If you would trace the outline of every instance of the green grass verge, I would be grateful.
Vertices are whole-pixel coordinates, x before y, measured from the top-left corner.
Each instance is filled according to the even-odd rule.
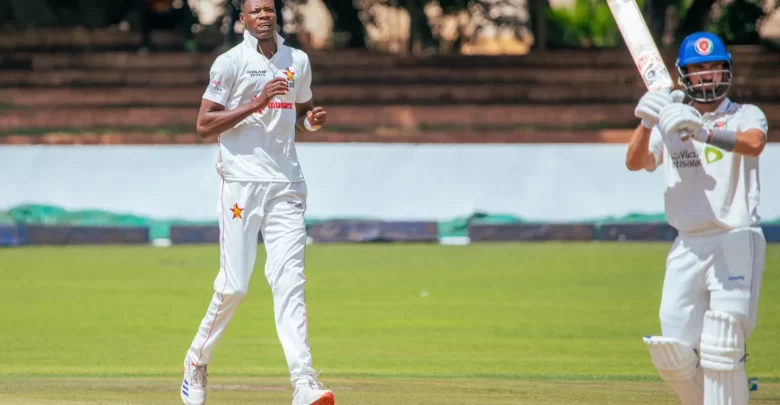
[[[451,402],[505,404],[672,404],[676,401],[658,379],[640,337],[659,332],[657,315],[667,244],[623,243],[532,243],[459,246],[417,245],[314,245],[307,252],[307,298],[315,369],[323,370],[322,381],[336,389],[342,403],[375,403],[442,404]],[[218,262],[217,246],[167,247],[31,247],[1,251],[0,285],[5,287],[0,299],[0,403],[19,404],[113,403],[176,404],[181,361],[209,301]],[[274,328],[271,297],[262,270],[262,245],[250,291],[217,349],[210,370],[215,403],[277,403],[290,400],[286,365]],[[780,277],[770,270],[780,268],[780,245],[769,246],[757,328],[750,340],[748,374],[760,378],[756,404],[780,402],[780,358],[775,337],[780,334],[780,302],[772,298],[780,294]]]

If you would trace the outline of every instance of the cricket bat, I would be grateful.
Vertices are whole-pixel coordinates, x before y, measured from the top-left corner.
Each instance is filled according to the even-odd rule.
[[[674,83],[666,66],[635,0],[606,0],[621,34],[627,46],[647,89],[655,91],[665,89],[670,92],[674,87]],[[691,137],[684,132],[680,138],[684,141]]]
[[[673,81],[635,0],[607,0],[609,7],[627,47],[648,90],[657,90],[666,89],[670,91],[674,86]]]

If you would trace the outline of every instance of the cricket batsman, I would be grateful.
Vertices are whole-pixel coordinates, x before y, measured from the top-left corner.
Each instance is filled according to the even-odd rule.
[[[666,188],[664,199],[667,220],[679,233],[668,254],[659,314],[662,336],[649,336],[644,339],[659,375],[676,393],[684,405],[748,405],[749,387],[745,369],[747,341],[756,325],[758,299],[764,269],[766,242],[759,224],[759,157],[767,140],[768,125],[764,114],[756,105],[735,103],[726,97],[732,81],[732,60],[723,43],[717,36],[706,32],[698,32],[686,37],[680,47],[677,60],[680,86],[685,90],[647,92],[639,101],[634,113],[641,121],[629,143],[626,159],[627,169],[654,171],[659,165],[663,165]],[[685,95],[691,100],[682,104]]]
[[[207,388],[207,368],[214,350],[247,291],[254,268],[260,232],[266,251],[265,274],[273,296],[276,330],[286,358],[294,390],[292,405],[334,405],[334,394],[316,382],[308,336],[307,313],[304,290],[304,251],[307,237],[304,216],[306,208],[307,189],[294,145],[295,127],[311,132],[320,129],[326,121],[326,111],[321,107],[314,107],[311,88],[312,68],[306,52],[283,45],[284,39],[277,33],[276,12],[273,0],[233,0],[245,28],[243,42],[217,57],[210,70],[210,82],[203,96],[197,122],[197,132],[203,138],[218,136],[219,151],[216,168],[221,180],[218,208],[220,235],[220,268],[213,285],[215,292],[184,360],[184,376],[180,394],[186,405],[206,404]]]

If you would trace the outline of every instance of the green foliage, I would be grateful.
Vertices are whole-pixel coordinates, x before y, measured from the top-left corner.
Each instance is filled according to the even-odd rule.
[[[621,43],[622,38],[606,2],[602,0],[576,0],[574,8],[570,9],[566,8],[556,9],[548,8],[547,12],[549,28],[549,45],[555,47],[615,47]]]
[[[467,9],[470,0],[438,0],[439,5],[445,14],[453,14],[461,11]]]
[[[734,0],[723,7],[719,16],[712,20],[708,29],[716,33],[728,43],[733,44],[758,44],[760,41],[760,36],[758,32],[758,23],[761,18],[765,16],[761,0]]]

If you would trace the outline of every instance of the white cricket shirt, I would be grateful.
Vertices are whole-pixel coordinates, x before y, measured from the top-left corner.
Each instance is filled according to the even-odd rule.
[[[217,57],[210,70],[210,83],[202,98],[224,105],[226,110],[232,110],[258,96],[266,84],[275,77],[287,78],[289,90],[287,94],[275,97],[267,107],[251,115],[219,136],[219,153],[216,169],[225,180],[237,181],[290,182],[303,181],[303,174],[299,164],[294,142],[296,118],[295,104],[307,102],[312,98],[311,83],[311,69],[308,56],[305,52],[283,45],[283,38],[276,33],[277,51],[269,60],[257,50],[258,40],[245,31],[243,42]]]
[[[759,178],[759,158],[725,151],[714,146],[694,140],[684,142],[676,135],[668,136],[664,139],[656,125],[652,130],[650,138],[650,149],[656,159],[656,166],[663,164],[666,184],[665,201],[665,211],[668,222],[682,234],[712,234],[733,229],[758,225],[760,220],[758,210],[760,189]],[[703,114],[703,119],[707,128],[735,131],[758,129],[767,134],[768,128],[766,117],[758,107],[748,104],[737,104],[725,98],[714,112]],[[648,171],[654,171],[656,167],[649,167]]]

